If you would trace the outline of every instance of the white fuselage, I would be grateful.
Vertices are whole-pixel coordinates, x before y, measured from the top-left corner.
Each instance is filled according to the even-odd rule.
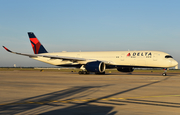
[[[96,60],[108,62],[112,65],[116,65],[138,67],[151,67],[168,68],[173,67],[177,65],[178,65],[177,61],[172,58],[173,57],[168,57],[170,55],[164,52],[156,51],[103,51],[99,52],[67,52],[49,53],[43,53],[43,55],[63,56],[69,57],[82,58],[88,59],[85,61],[80,61],[74,62],[67,60],[53,59],[42,57],[32,57],[33,59],[47,63],[54,65],[59,65],[57,66],[66,65],[85,64],[89,61]]]

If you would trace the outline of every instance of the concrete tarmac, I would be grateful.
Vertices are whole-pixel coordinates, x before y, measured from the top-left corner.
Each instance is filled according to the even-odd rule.
[[[131,75],[127,74],[117,73],[114,74],[112,73],[105,75],[96,75],[92,74],[88,75],[80,75],[76,73],[60,72],[54,72],[22,71],[0,71],[0,114],[33,115],[31,114],[48,115],[153,115],[180,115],[180,74],[168,74],[168,76],[162,76],[159,74],[132,73]]]

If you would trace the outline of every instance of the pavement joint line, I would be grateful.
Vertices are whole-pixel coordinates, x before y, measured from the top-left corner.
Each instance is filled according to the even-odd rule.
[[[57,102],[63,103],[67,103],[79,101],[86,102],[88,102],[96,100],[104,100],[105,101],[118,99],[116,100],[123,100],[137,98],[147,98],[162,97],[180,97],[180,95],[160,95],[158,96],[146,96],[132,97],[117,98],[104,98],[100,99],[96,98],[88,99],[82,99],[84,100],[78,99],[65,100],[61,100],[57,101],[59,100],[54,100],[41,102],[37,102],[29,101],[18,103],[8,103],[0,104],[0,106],[11,105],[15,105],[30,104],[37,104],[41,105],[49,103],[59,103]]]

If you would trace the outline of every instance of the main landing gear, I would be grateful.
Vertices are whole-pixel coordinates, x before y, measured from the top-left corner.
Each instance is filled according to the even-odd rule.
[[[84,66],[83,64],[80,69],[83,70],[78,72],[80,75],[83,74],[90,74],[90,72],[86,71],[85,67]]]
[[[80,71],[77,73],[82,74],[90,74],[90,72],[86,71]]]
[[[106,72],[99,73],[101,72],[95,72],[96,75],[104,75],[105,73]]]
[[[90,74],[90,72],[86,71],[80,71],[78,72],[81,76],[81,74],[87,75],[85,74]],[[96,75],[104,75],[105,73],[106,72],[99,73],[101,72],[95,72]]]

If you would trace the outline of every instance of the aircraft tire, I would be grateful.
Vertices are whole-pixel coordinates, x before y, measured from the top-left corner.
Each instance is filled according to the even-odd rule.
[[[78,73],[79,75],[83,74],[82,71],[79,71]]]
[[[105,73],[106,72],[99,73],[101,72],[95,72],[95,74],[100,75],[104,75]]]
[[[165,76],[168,74],[164,73],[161,75]]]
[[[85,71],[80,71],[78,72],[81,76],[81,74],[91,74],[89,72]]]

